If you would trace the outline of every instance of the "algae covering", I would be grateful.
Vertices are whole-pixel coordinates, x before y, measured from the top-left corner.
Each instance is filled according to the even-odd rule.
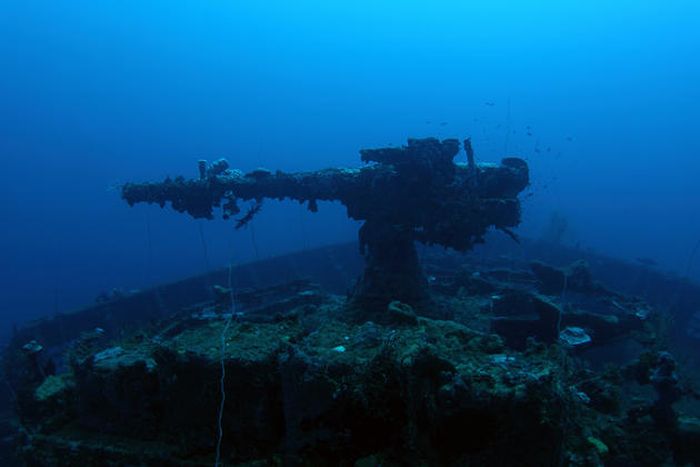
[[[528,167],[522,159],[505,158],[500,165],[476,164],[469,139],[464,142],[467,163],[454,163],[460,144],[455,140],[409,140],[407,147],[362,150],[363,169],[330,169],[294,175],[260,169],[244,175],[222,162],[199,164],[199,179],[124,185],[122,195],[128,203],[153,202],[199,217],[212,217],[213,208],[221,207],[225,218],[239,213],[238,200],[256,201],[236,224],[244,227],[261,208],[262,198],[293,198],[316,210],[317,200],[337,200],[346,205],[350,217],[364,221],[358,238],[365,268],[344,296],[311,280],[278,281],[248,290],[231,290],[230,281],[193,279],[205,293],[185,281],[165,289],[129,296],[107,297],[93,309],[18,332],[4,356],[5,378],[13,393],[20,434],[16,441],[20,455],[27,465],[137,465],[492,466],[681,465],[700,461],[700,423],[690,408],[699,398],[668,346],[669,318],[643,299],[614,291],[594,278],[586,260],[558,266],[496,252],[487,258],[465,255],[492,226],[517,239],[509,229],[520,221],[519,194],[528,183]],[[417,250],[414,243],[449,247],[452,251]],[[328,281],[329,269],[316,271],[315,281]]]
[[[508,351],[498,336],[475,331],[455,322],[416,318],[415,323],[396,326],[348,323],[340,319],[340,301],[329,296],[324,304],[289,310],[275,323],[234,322],[226,336],[227,405],[224,413],[225,456],[232,464],[262,460],[275,463],[290,462],[335,465],[370,457],[386,463],[416,461],[428,464],[504,458],[512,448],[544,465],[553,464],[563,440],[558,426],[565,422],[564,405],[571,403],[557,363],[561,356],[543,348],[524,356]],[[72,362],[70,376],[48,376],[36,390],[32,404],[37,411],[27,422],[42,425],[26,448],[29,460],[65,465],[75,462],[86,463],[86,453],[93,453],[95,463],[154,462],[164,460],[173,465],[208,465],[216,434],[214,419],[219,401],[219,354],[217,343],[224,324],[220,319],[180,322],[181,316],[162,332],[135,338]],[[127,448],[131,439],[140,441]]]
[[[246,173],[231,168],[224,158],[211,164],[199,161],[199,178],[169,177],[162,182],[128,183],[122,187],[122,198],[131,206],[137,203],[165,205],[196,218],[212,219],[217,209],[225,220],[241,212],[238,202],[254,200],[254,204],[237,220],[236,229],[247,225],[260,210],[264,199],[290,199],[306,204],[311,212],[318,211],[317,200],[338,201],[346,207],[348,217],[363,221],[358,235],[360,250],[366,261],[366,267],[353,289],[352,301],[358,320],[380,320],[389,302],[399,300],[428,312],[433,308],[415,248],[416,242],[466,251],[484,240],[484,234],[491,227],[501,230],[516,238],[510,229],[520,224],[520,204],[518,196],[529,184],[529,168],[524,160],[512,157],[504,158],[499,165],[476,163],[470,139],[463,142],[466,163],[455,162],[462,146],[457,139],[408,139],[406,146],[360,150],[361,160],[367,165],[359,169],[334,168],[299,173],[271,172],[265,168]]]
[[[662,465],[697,458],[698,421],[676,415],[676,402],[695,395],[679,383],[671,355],[659,351],[659,316],[646,302],[614,293],[592,280],[578,290],[546,295],[549,286],[537,262],[528,269],[480,268],[479,272],[444,253],[425,258],[431,293],[445,316],[441,320],[419,316],[411,306],[394,301],[387,307],[385,324],[347,319],[345,297],[329,294],[309,282],[300,281],[240,294],[239,311],[225,333],[224,353],[226,400],[222,418],[222,462],[226,465],[612,465]],[[189,307],[115,342],[100,329],[86,332],[50,360],[38,341],[6,356],[7,364],[24,371],[14,373],[23,433],[20,450],[28,465],[213,465],[217,433],[217,416],[220,399],[220,341],[230,306],[224,292],[214,299]],[[622,343],[631,356],[626,364],[608,365],[595,352],[612,342]],[[510,334],[509,319],[534,332],[523,342]],[[583,343],[565,340],[574,324],[591,338]],[[549,314],[556,311],[561,338],[549,339]],[[584,264],[549,271],[584,274]]]

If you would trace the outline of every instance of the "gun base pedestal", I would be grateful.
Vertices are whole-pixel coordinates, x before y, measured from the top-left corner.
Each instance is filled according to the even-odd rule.
[[[432,305],[427,281],[423,273],[415,246],[413,233],[407,229],[378,222],[367,221],[360,229],[360,248],[366,260],[366,266],[355,286],[349,301],[350,312],[353,320],[383,322],[388,318],[387,308],[391,302],[399,301],[424,312]]]

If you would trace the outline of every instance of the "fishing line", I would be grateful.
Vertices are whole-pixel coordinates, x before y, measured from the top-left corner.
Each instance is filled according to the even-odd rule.
[[[147,249],[147,257],[142,280],[146,287],[151,287],[155,282],[153,268],[153,245],[152,232],[149,212],[146,210],[145,215],[146,245]],[[156,304],[161,315],[166,308],[161,292],[160,287],[156,285],[153,285],[153,288]]]
[[[233,288],[233,246],[228,266],[228,275],[227,286],[229,291],[230,305],[230,314],[226,319],[225,324],[220,336],[220,378],[219,385],[221,394],[217,420],[218,434],[216,449],[216,454],[214,467],[219,467],[221,465],[221,449],[223,437],[223,419],[226,397],[225,379],[226,375],[225,363],[226,337],[229,329],[233,320],[236,315]]]

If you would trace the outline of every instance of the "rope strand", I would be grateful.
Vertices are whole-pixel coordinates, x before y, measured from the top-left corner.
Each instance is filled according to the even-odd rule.
[[[230,315],[227,317],[225,325],[220,336],[220,367],[221,371],[220,380],[220,391],[221,395],[218,414],[218,436],[216,448],[216,455],[214,467],[218,467],[222,465],[221,460],[221,449],[223,438],[223,417],[226,399],[225,382],[226,371],[225,366],[226,336],[235,315],[235,305],[232,281],[233,267],[233,258],[230,259],[228,271],[228,286],[230,298]]]

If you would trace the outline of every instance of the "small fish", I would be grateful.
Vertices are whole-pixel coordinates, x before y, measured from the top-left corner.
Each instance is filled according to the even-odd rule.
[[[444,127],[445,126],[449,123],[444,121],[442,122],[440,122],[440,126]]]
[[[573,137],[569,136],[567,136],[566,139],[568,142],[572,142],[573,141]]]
[[[492,107],[495,106],[495,103],[490,101],[488,101],[483,104],[486,106]]]

